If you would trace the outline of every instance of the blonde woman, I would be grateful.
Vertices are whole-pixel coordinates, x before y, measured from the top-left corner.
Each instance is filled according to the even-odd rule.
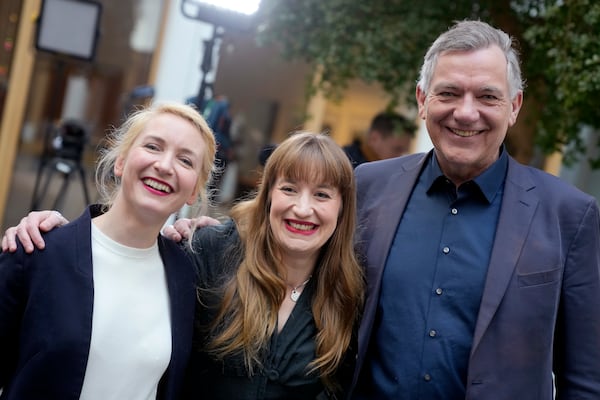
[[[185,204],[194,204],[199,196],[206,201],[205,187],[213,167],[215,144],[211,130],[195,109],[180,104],[161,104],[135,113],[112,136],[110,145],[99,161],[96,177],[104,201],[102,206],[91,206],[75,221],[44,235],[45,249],[26,254],[21,245],[15,253],[1,253],[0,258],[0,385],[3,399],[116,399],[179,399],[185,369],[190,353],[195,302],[194,272],[189,259],[177,244],[160,236],[159,232],[169,215]]]

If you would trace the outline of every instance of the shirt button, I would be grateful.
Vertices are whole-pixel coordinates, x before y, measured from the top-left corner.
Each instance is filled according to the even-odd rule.
[[[458,211],[456,208],[452,208],[451,211],[452,214],[455,215],[459,212]]]
[[[267,372],[267,376],[269,380],[274,381],[278,379],[279,379],[279,373],[277,370],[273,369]]]
[[[437,333],[435,330],[430,330],[429,332],[429,336],[433,338],[434,337],[436,337]]]
[[[424,380],[428,382],[431,381],[431,376],[429,374],[425,374],[423,377]]]
[[[441,295],[443,292],[444,291],[440,288],[437,288],[435,291],[435,292],[437,295]]]
[[[444,254],[448,254],[450,252],[450,248],[446,246],[446,248],[445,246],[442,250]]]

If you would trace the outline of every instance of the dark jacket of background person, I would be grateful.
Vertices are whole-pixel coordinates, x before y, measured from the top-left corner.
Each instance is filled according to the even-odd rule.
[[[317,331],[311,310],[312,297],[316,283],[316,273],[303,291],[295,307],[281,332],[275,332],[270,343],[270,348],[263,356],[262,366],[249,378],[242,356],[229,356],[223,361],[217,360],[205,351],[210,325],[214,318],[222,298],[220,286],[235,273],[242,257],[240,238],[234,223],[230,221],[221,226],[208,227],[195,231],[193,239],[193,247],[196,252],[194,259],[197,265],[199,294],[199,306],[196,311],[196,327],[193,351],[186,381],[186,398],[195,399],[245,399],[249,400],[266,399],[284,399],[288,400],[323,399],[333,398],[326,390],[319,377],[314,374],[306,375],[307,366],[315,357],[315,336]],[[353,342],[335,376],[341,388],[347,389],[351,382],[354,368],[357,343]]]
[[[466,400],[509,399],[552,399],[554,370],[559,399],[598,399],[600,392],[600,320],[597,316],[600,309],[600,219],[595,199],[560,180],[539,170],[521,165],[509,157],[508,167],[499,218],[469,359],[466,392]],[[425,162],[432,156],[432,152],[365,164],[356,169],[360,241],[366,245],[368,295],[359,335],[358,371],[365,361],[378,305],[382,276],[388,252],[410,196]]]
[[[15,254],[4,253],[0,254],[0,387],[5,387],[0,399],[32,400],[47,399],[65,400],[79,399],[85,374],[92,331],[92,314],[94,298],[92,267],[91,234],[91,217],[99,212],[92,207],[77,219],[65,226],[45,234],[46,249],[42,251],[37,250],[32,254],[25,254],[21,245]],[[181,391],[185,368],[190,354],[193,325],[191,317],[195,306],[195,276],[190,260],[177,244],[160,236],[158,242],[160,254],[164,263],[170,303],[172,342],[171,361],[158,386],[158,399],[178,399]]]

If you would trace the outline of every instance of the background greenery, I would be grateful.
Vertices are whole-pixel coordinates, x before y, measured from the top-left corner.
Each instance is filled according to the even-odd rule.
[[[313,90],[318,88],[334,98],[341,93],[350,80],[357,79],[379,84],[390,96],[390,108],[400,103],[414,104],[414,88],[423,56],[434,39],[457,20],[480,19],[504,30],[516,39],[521,54],[523,73],[526,80],[525,103],[518,122],[506,138],[509,151],[522,162],[531,163],[537,152],[548,154],[558,150],[564,152],[564,161],[568,164],[584,156],[588,145],[580,136],[581,127],[587,125],[597,132],[600,127],[600,113],[598,109],[600,93],[600,2],[593,0],[573,0],[457,1],[421,0],[417,2],[402,0],[262,0],[262,23],[259,28],[260,41],[280,44],[283,55],[290,59],[301,59],[314,67]],[[600,156],[588,159],[594,168],[600,168]]]

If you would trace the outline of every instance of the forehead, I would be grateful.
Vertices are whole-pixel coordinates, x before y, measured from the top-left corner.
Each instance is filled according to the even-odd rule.
[[[202,153],[204,150],[204,137],[199,129],[189,120],[181,116],[170,113],[161,113],[151,117],[143,124],[138,129],[136,141],[145,140],[156,140],[172,146],[187,148],[193,152]]]
[[[470,51],[449,51],[440,54],[435,67],[432,80],[432,88],[436,85],[447,85],[473,83],[483,85],[488,82],[495,86],[501,84],[508,85],[507,70],[507,61],[502,51],[496,46],[491,46],[486,48]]]

